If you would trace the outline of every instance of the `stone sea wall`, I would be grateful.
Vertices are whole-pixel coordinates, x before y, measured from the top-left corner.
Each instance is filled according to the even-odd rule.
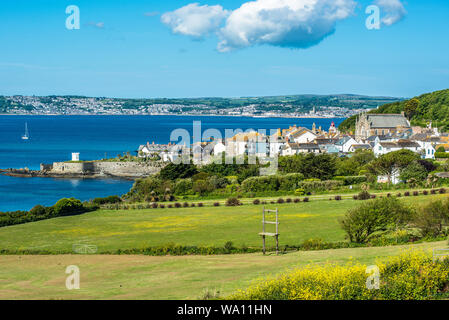
[[[156,162],[147,163],[143,162],[109,162],[94,161],[90,162],[56,162],[51,165],[41,164],[41,171],[51,174],[62,175],[96,175],[103,176],[126,177],[136,177],[134,178],[144,177],[159,173],[164,164]]]

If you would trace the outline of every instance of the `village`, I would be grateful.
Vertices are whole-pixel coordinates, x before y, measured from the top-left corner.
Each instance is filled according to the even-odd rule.
[[[162,144],[148,143],[139,147],[137,155],[141,158],[156,158],[164,162],[176,162],[184,154],[192,154],[194,164],[208,164],[224,154],[228,157],[238,157],[251,155],[262,158],[266,157],[291,156],[296,154],[313,153],[318,154],[323,153],[334,154],[341,157],[349,156],[358,150],[371,150],[376,157],[392,152],[405,149],[421,154],[422,159],[435,159],[435,155],[438,149],[449,147],[449,134],[439,132],[438,128],[433,128],[431,121],[426,128],[411,126],[410,121],[402,114],[373,114],[363,113],[357,118],[355,132],[345,133],[340,132],[333,122],[327,131],[315,125],[310,129],[293,125],[286,129],[279,129],[269,135],[253,130],[245,132],[240,132],[229,138],[212,140],[193,143],[191,147],[172,144]]]

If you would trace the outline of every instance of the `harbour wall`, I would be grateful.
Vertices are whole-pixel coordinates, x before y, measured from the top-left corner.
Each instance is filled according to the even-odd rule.
[[[41,164],[41,171],[48,174],[63,175],[96,175],[103,176],[126,177],[130,177],[135,178],[144,177],[159,173],[164,165],[165,164],[157,162],[153,163],[137,162],[109,162],[94,161],[90,162],[56,162],[50,165],[48,164]]]

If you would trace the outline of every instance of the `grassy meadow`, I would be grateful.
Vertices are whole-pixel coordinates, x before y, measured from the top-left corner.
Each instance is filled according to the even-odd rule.
[[[328,262],[342,264],[355,261],[368,265],[374,264],[376,260],[399,254],[405,251],[415,249],[430,252],[432,248],[446,248],[446,241],[402,246],[342,249],[318,251],[294,252],[279,256],[271,255],[264,256],[259,253],[242,255],[186,256],[175,257],[169,256],[158,257],[139,255],[98,255],[0,256],[0,299],[157,299],[198,299],[206,289],[219,290],[221,298],[227,296],[239,289],[244,289],[255,281],[303,267],[310,264],[322,265]],[[68,265],[77,265],[80,269],[80,290],[67,290],[65,286],[66,277],[65,270]]]
[[[237,207],[228,207],[176,208],[133,210],[101,210],[77,216],[63,217],[0,228],[0,249],[17,250],[44,250],[57,253],[59,251],[70,253],[74,244],[87,243],[98,247],[98,252],[112,252],[117,250],[159,246],[169,244],[222,247],[227,241],[232,241],[235,246],[261,247],[261,240],[258,235],[262,227],[262,206],[244,205]],[[267,208],[278,208],[280,216],[280,245],[298,245],[304,240],[320,238],[327,242],[345,241],[345,234],[341,229],[338,221],[349,208],[360,205],[361,201],[347,200],[339,201],[313,200],[307,203],[267,205]],[[437,198],[447,197],[447,195],[436,195],[401,198],[405,202],[415,206]],[[273,242],[269,239],[269,245]]]

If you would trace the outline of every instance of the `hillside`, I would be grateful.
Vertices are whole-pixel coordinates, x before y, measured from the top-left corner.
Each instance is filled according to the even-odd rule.
[[[136,114],[174,114],[229,115],[242,114],[263,115],[269,112],[275,112],[280,114],[307,113],[314,109],[318,111],[326,111],[339,117],[346,117],[358,112],[362,109],[371,109],[383,104],[399,101],[399,98],[383,97],[373,97],[357,95],[342,94],[340,95],[299,95],[231,98],[189,98],[167,99],[163,98],[141,99],[108,98],[94,97],[66,96],[49,96],[45,97],[31,96],[0,96],[0,113],[5,114]]]
[[[383,114],[390,113],[398,113],[405,112],[406,116],[411,120],[412,125],[425,126],[428,121],[432,120],[434,125],[445,131],[449,130],[449,89],[429,93],[407,100],[385,104],[374,110],[370,111],[370,113],[379,113]],[[353,131],[355,127],[356,116],[352,116],[344,121],[339,127],[340,130],[346,132]]]

